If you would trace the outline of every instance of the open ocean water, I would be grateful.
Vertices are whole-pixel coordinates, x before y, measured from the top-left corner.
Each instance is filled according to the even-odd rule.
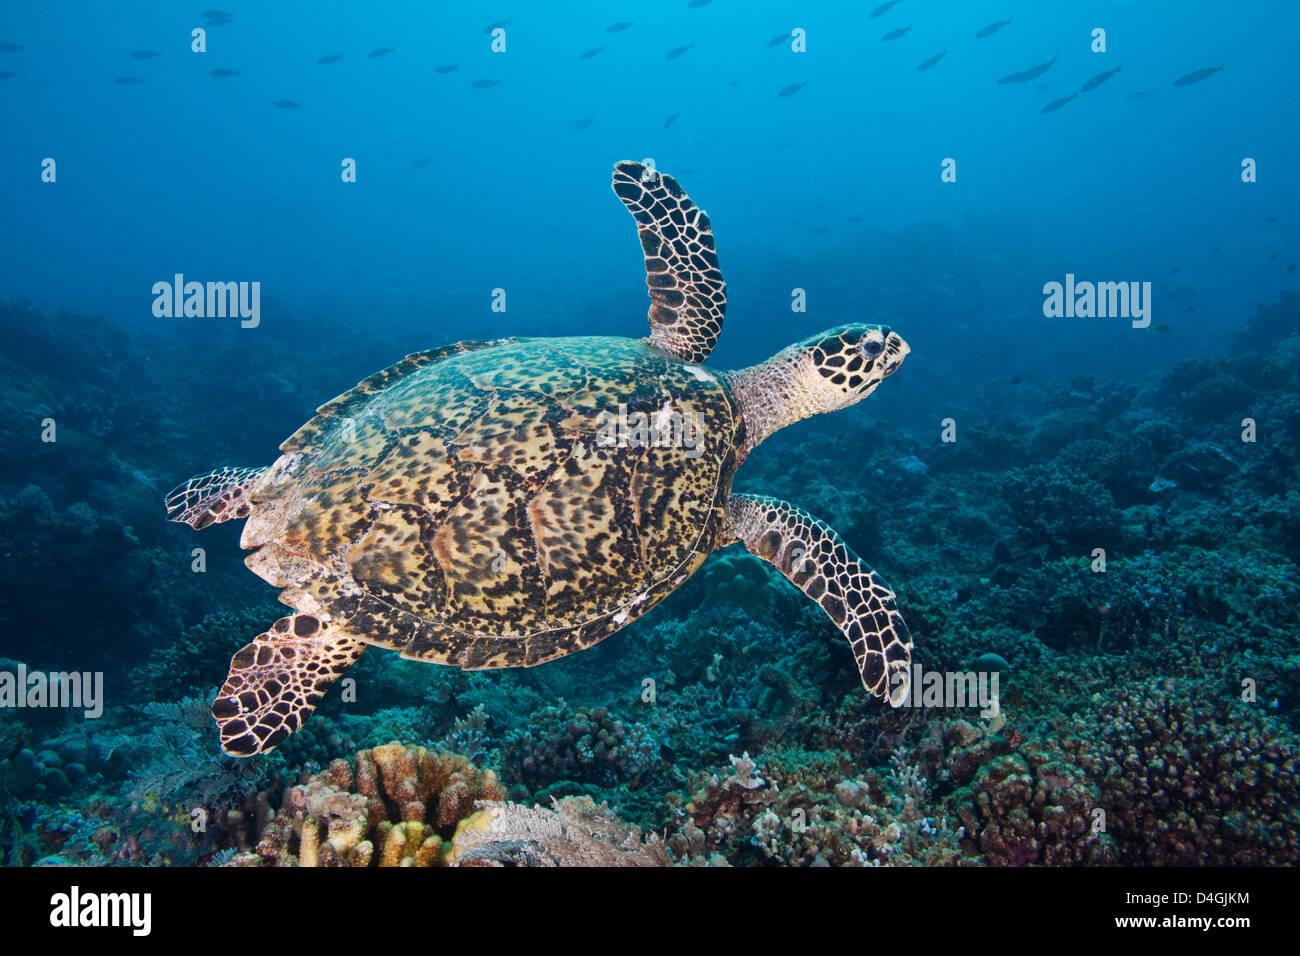
[[[1295,42],[1300,10],[1293,2],[999,2],[339,3],[323,0],[200,10],[174,3],[7,3],[0,25],[0,862],[9,867],[392,865],[1275,866],[1300,860],[1300,491],[1300,326]],[[413,352],[417,356],[314,418],[318,407]]]

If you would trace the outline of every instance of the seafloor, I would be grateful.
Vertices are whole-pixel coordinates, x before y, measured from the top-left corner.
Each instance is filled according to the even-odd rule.
[[[0,861],[8,865],[600,862],[760,865],[1279,864],[1299,859],[1300,489],[1300,298],[1266,305],[1223,355],[1185,362],[1133,384],[1084,375],[1066,381],[1004,380],[946,398],[972,440],[941,445],[931,432],[876,416],[871,406],[786,430],[745,464],[735,487],[789,498],[826,520],[895,586],[926,670],[998,670],[1001,716],[986,720],[976,708],[891,711],[863,693],[844,640],[822,613],[766,566],[737,548],[718,556],[656,611],[592,650],[533,670],[474,675],[368,652],[355,669],[355,702],[333,690],[312,720],[273,755],[243,762],[222,755],[206,706],[234,651],[283,613],[270,588],[242,567],[236,522],[198,534],[164,522],[160,496],[177,481],[220,464],[262,465],[315,405],[403,353],[351,330],[316,330],[314,355],[270,331],[252,340],[195,329],[181,336],[133,337],[102,320],[0,303],[0,564],[4,670],[103,671],[106,706],[95,721],[64,710],[0,709]],[[1240,440],[1244,416],[1255,419],[1259,441]],[[43,420],[58,422],[57,442],[39,441]],[[192,548],[205,548],[206,572],[192,572]],[[1108,552],[1104,574],[1091,567],[1099,542]]]

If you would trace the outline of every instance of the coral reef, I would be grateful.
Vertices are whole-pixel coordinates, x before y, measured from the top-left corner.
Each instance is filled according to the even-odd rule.
[[[261,463],[322,398],[392,360],[392,341],[367,341],[294,317],[266,328],[256,347],[227,329],[149,337],[124,333],[103,320],[0,302],[0,568],[15,585],[0,596],[7,637],[0,669],[101,670],[109,706],[98,720],[56,709],[0,710],[0,861],[7,865],[420,864],[566,865],[578,861],[753,865],[1240,865],[1297,863],[1296,757],[1300,747],[1300,337],[1300,296],[1265,304],[1230,349],[1131,376],[1054,370],[945,388],[919,366],[897,380],[916,406],[878,419],[868,405],[776,435],[744,465],[736,489],[788,497],[829,522],[895,586],[926,670],[998,670],[1002,717],[989,721],[975,710],[889,709],[866,697],[842,636],[781,575],[737,547],[715,556],[652,613],[590,650],[536,669],[472,674],[368,652],[355,668],[357,696],[328,695],[309,722],[272,756],[237,762],[221,754],[206,706],[234,651],[283,612],[263,583],[242,568],[237,526],[214,527],[205,541],[163,521],[159,497],[169,484],[213,463]],[[959,442],[935,440],[933,395],[959,424]],[[58,422],[57,442],[38,440],[44,419]],[[206,571],[195,570],[193,548],[205,548]]]
[[[1099,784],[1108,829],[1127,865],[1263,865],[1300,863],[1300,747],[1275,721],[1245,706],[1223,707],[1224,690],[1205,684],[1162,678],[1138,686],[1118,688],[1110,698],[1098,702],[1096,717],[1087,721],[1088,735],[1065,736],[1064,745]]]

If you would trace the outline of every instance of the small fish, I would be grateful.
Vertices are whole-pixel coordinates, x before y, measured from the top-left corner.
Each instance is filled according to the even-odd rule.
[[[284,99],[273,101],[273,106],[284,109],[294,109],[300,106],[300,102]]]
[[[339,61],[343,58],[344,54],[331,54],[320,57],[316,62],[320,64],[331,64]]]
[[[1040,112],[1043,113],[1049,113],[1060,109],[1079,94],[1077,93],[1054,100],[1046,105]]]
[[[138,60],[146,60],[161,56],[161,54],[155,51],[149,50],[139,50],[131,53],[130,58]]]
[[[119,76],[114,79],[114,83],[124,85],[136,84],[142,82],[139,78],[132,76]]]
[[[1016,376],[1009,379],[1009,384],[1014,385],[1018,385],[1022,383],[1023,379],[1019,376]]]
[[[1296,271],[1297,267],[1297,263],[1292,263],[1287,266],[1286,273],[1290,274]]]
[[[672,763],[676,761],[676,753],[667,743],[662,743],[659,749],[659,755],[662,760]]]
[[[1004,27],[1012,22],[1011,18],[990,24],[977,32],[974,38],[986,38],[998,32]]]
[[[690,8],[698,8],[703,7],[709,4],[712,0],[690,0],[687,5]]]
[[[226,78],[235,76],[239,74],[239,71],[227,68],[218,68],[209,71],[209,74],[214,77],[221,78]]]
[[[908,27],[900,28],[890,31],[880,38],[884,41],[892,41],[900,38],[911,30],[911,24]]]
[[[775,36],[767,42],[766,47],[771,48],[781,45],[790,39],[790,33],[783,33]]]
[[[1275,223],[1277,220],[1275,216],[1266,216],[1266,222]]]
[[[1100,73],[1085,82],[1081,87],[1079,92],[1087,92],[1101,85],[1116,73],[1120,71],[1123,67],[1116,67],[1114,69]]]
[[[1176,87],[1182,87],[1194,84],[1204,80],[1216,73],[1223,70],[1226,65],[1226,60],[1218,67],[1201,69],[1185,75],[1176,80],[1173,85]]]
[[[605,48],[602,46],[598,46],[587,50],[580,54],[578,58],[585,59],[589,59],[594,57],[600,53]]]
[[[411,167],[415,169],[423,169],[432,162],[432,158],[420,157],[422,158],[417,158],[411,161]]]
[[[492,22],[483,28],[482,32],[485,34],[490,34],[495,30],[506,26],[510,21],[509,17],[506,19]]]
[[[1003,85],[1012,83],[1029,82],[1037,78],[1049,70],[1058,60],[1060,56],[1054,56],[1052,60],[1043,63],[1021,72],[1010,74],[1001,78],[997,82]]]
[[[371,58],[378,58],[393,52],[395,48],[378,48],[372,51],[367,55]]]
[[[1168,333],[1171,329],[1171,325],[1168,323],[1161,323],[1152,327],[1152,331],[1158,333]]]
[[[594,118],[588,117],[586,118],[581,118],[573,122],[573,128],[576,130],[582,130],[591,126],[594,121]]]
[[[634,21],[622,21],[611,24],[605,28],[605,32],[610,33],[616,33],[625,30],[633,25]]]
[[[1028,80],[1035,79],[1049,70],[1059,59],[1059,55],[1056,55],[1050,60],[1031,68],[1025,74]]]
[[[678,58],[693,47],[693,44],[688,44],[683,46],[675,48],[667,53],[665,57],[667,59],[671,59]]]
[[[209,16],[207,20],[207,25],[212,27],[221,26],[227,24],[232,21],[232,16],[229,14],[222,14],[218,15]]]
[[[11,71],[0,70],[0,80],[7,79],[17,75]]]
[[[22,45],[10,42],[0,42],[0,52],[15,52],[24,49]]]
[[[670,128],[678,117],[679,117],[680,113],[673,113],[664,121],[663,128],[666,130]]]
[[[807,81],[792,84],[781,90],[778,94],[779,97],[788,97],[793,95],[807,85]]]
[[[931,57],[921,63],[916,69],[918,71],[924,71],[932,68],[945,56],[948,51],[946,50],[938,54]]]
[[[888,2],[883,3],[877,7],[870,13],[869,18],[878,18],[887,12],[899,2],[899,0],[888,0]]]
[[[484,89],[493,87],[500,84],[501,80],[491,79],[481,79],[470,82],[471,87],[478,89]]]
[[[458,64],[446,64],[435,67],[433,71],[438,74],[449,74],[453,72],[458,68]]]
[[[233,16],[229,12],[218,10],[209,10],[201,12],[201,16],[208,18],[229,18]]]

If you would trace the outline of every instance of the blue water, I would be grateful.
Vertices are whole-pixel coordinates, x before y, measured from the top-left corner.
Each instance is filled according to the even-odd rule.
[[[916,345],[934,352],[978,350],[981,332],[1016,327],[1073,357],[1088,342],[1122,367],[1210,349],[1273,289],[1295,286],[1297,184],[1285,166],[1298,147],[1291,115],[1300,9],[1288,2],[1255,2],[1243,17],[1216,3],[903,3],[873,20],[862,3],[645,5],[394,3],[366,13],[326,2],[253,4],[208,33],[206,54],[189,52],[198,12],[130,2],[96,9],[63,2],[9,6],[2,33],[25,49],[0,55],[6,148],[0,153],[6,228],[0,240],[0,288],[41,305],[99,312],[130,327],[157,327],[149,287],[179,272],[197,279],[261,280],[267,322],[283,311],[347,319],[363,337],[393,329],[426,346],[475,334],[640,333],[639,261],[630,223],[605,186],[614,160],[651,157],[711,213],[730,290],[730,326],[715,357],[720,364],[758,360],[797,334],[849,319],[891,317]],[[1197,313],[1167,296],[1156,299],[1154,321],[1174,325],[1157,349],[1111,322],[1048,322],[1040,316],[1041,285],[1066,273],[1194,289]],[[1117,65],[1119,74],[1050,115],[1040,107]],[[1060,56],[1037,82],[998,86],[997,78]],[[1227,60],[1227,69],[1200,84],[1175,89],[1176,77]],[[807,32],[806,54],[765,42],[797,26]],[[791,317],[787,305],[793,286],[809,289],[809,316]],[[484,25],[507,18],[504,53],[493,53]],[[1012,24],[987,39],[973,38],[979,27],[1010,16]],[[40,160],[57,160],[58,184],[40,182]],[[1240,182],[1240,161],[1258,160],[1259,182]],[[491,289],[507,289],[508,312],[490,312]],[[1107,53],[1090,52],[1092,28],[1107,29]],[[944,157],[957,159],[957,183],[939,181]],[[358,182],[340,182],[343,158],[356,159]],[[945,48],[949,54],[927,73],[914,67]],[[880,41],[886,30],[912,25],[899,41]],[[163,54],[140,62],[127,55],[143,48]],[[603,27],[622,19],[635,25],[611,35]],[[798,81],[808,85],[785,99],[776,93]]]

